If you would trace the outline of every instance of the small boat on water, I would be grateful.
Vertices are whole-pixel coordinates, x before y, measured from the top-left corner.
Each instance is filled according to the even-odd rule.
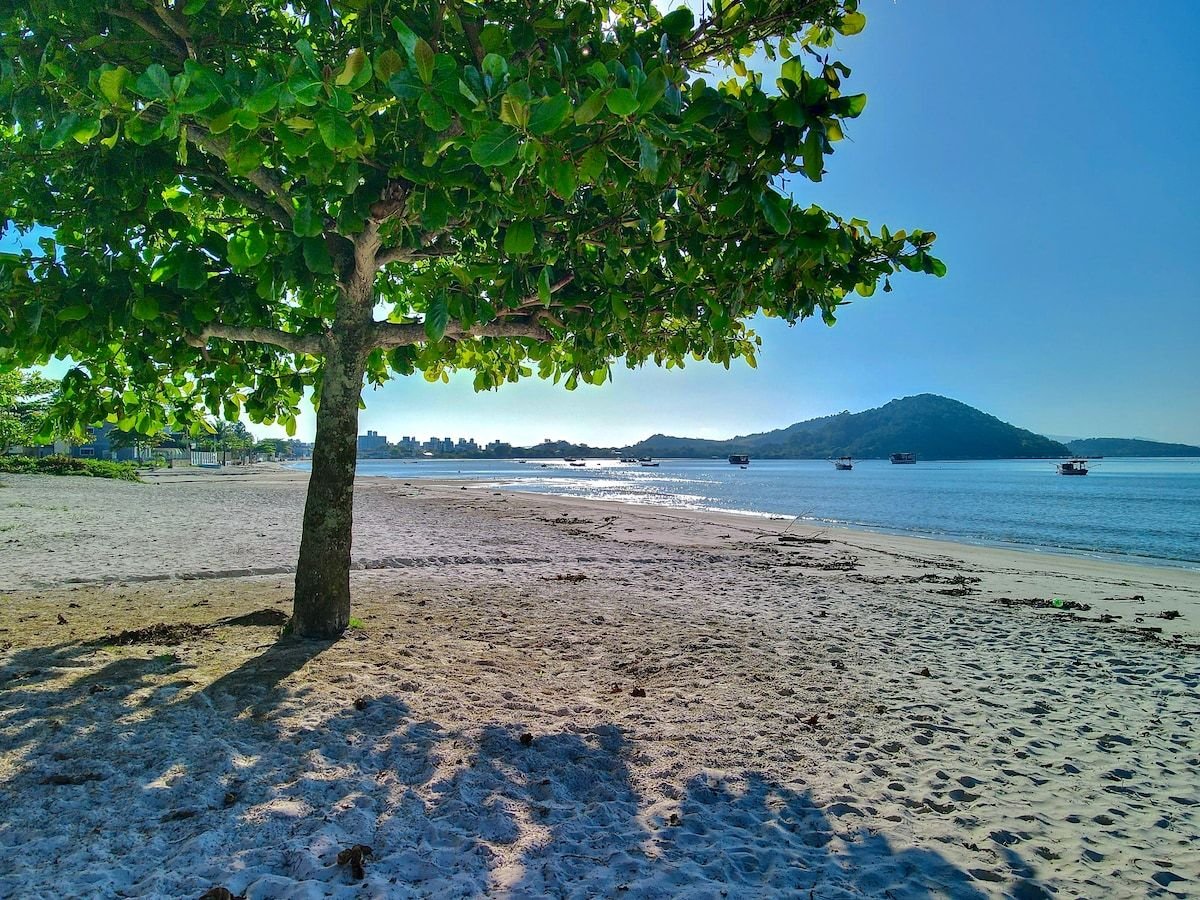
[[[744,467],[748,466],[750,462],[749,456],[745,454],[731,454],[728,458],[729,464]]]
[[[889,459],[892,464],[915,464],[916,462],[915,455],[910,452],[895,452],[890,455]]]
[[[843,456],[833,461],[835,469],[841,471],[848,471],[853,469],[853,462],[851,456]]]
[[[1057,464],[1057,473],[1061,475],[1086,476],[1088,473],[1088,461],[1084,458],[1074,458],[1061,463]]]
[[[569,466],[576,467],[582,467],[586,466],[586,462],[580,461],[572,461]]]
[[[577,461],[577,458],[571,457],[564,457],[564,460],[569,463],[573,463]]]
[[[626,456],[622,456],[619,460],[620,463],[635,463],[639,461],[636,457]]]
[[[638,460],[641,466],[646,467],[658,467],[659,463],[655,461],[650,457],[643,457]]]

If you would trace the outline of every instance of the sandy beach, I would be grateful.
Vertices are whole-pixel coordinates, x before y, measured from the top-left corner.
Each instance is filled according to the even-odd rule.
[[[289,609],[306,475],[269,466],[231,473],[168,470],[141,484],[27,476],[0,477],[0,896],[22,897],[197,897],[216,885],[251,898],[383,897],[1187,897],[1200,893],[1200,573],[793,525],[790,521],[628,506],[532,495],[479,484],[360,478],[356,494],[354,627],[336,644],[277,641]],[[361,844],[362,872],[338,854]]]

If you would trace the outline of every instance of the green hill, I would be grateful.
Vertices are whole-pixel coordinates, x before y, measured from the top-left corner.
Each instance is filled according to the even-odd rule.
[[[1107,438],[1089,438],[1069,442],[1067,446],[1073,454],[1081,456],[1129,457],[1200,457],[1200,447],[1190,445],[1135,439]]]
[[[848,455],[858,458],[885,458],[892,452],[914,452],[918,459],[987,459],[1064,457],[1072,454],[1065,445],[1012,425],[955,400],[929,393],[892,401],[878,408],[856,413],[844,413],[800,422],[779,430],[716,441],[656,435],[627,449],[630,453],[663,457],[710,457],[744,452],[759,458],[827,458]]]

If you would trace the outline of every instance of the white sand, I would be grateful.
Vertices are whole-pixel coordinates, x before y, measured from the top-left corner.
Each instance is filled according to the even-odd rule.
[[[276,644],[271,624],[218,624],[234,615],[287,609],[304,492],[301,475],[273,469],[237,476],[175,471],[149,485],[5,476],[0,509],[0,897],[196,896],[216,884],[251,897],[451,896],[1178,897],[1200,894],[1200,654],[1200,574],[830,530],[831,544],[780,545],[775,534],[788,523],[563,500],[445,484],[363,479],[356,513],[355,613],[365,625],[334,645]],[[172,643],[113,644],[116,632],[162,622],[212,625]],[[1084,613],[1001,606],[1000,598],[1061,598],[1093,605]],[[362,883],[335,862],[338,850],[360,843],[373,847]]]

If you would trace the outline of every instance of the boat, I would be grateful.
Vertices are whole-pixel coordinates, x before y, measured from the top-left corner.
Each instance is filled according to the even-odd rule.
[[[731,454],[728,458],[729,464],[744,467],[748,466],[750,462],[749,456],[744,454]]]
[[[641,466],[646,467],[658,467],[660,463],[653,461],[652,457],[643,457],[638,460]]]
[[[573,463],[577,461],[577,458],[571,457],[564,457],[564,460],[569,463]]]
[[[895,452],[890,455],[889,459],[892,464],[915,464],[916,462],[915,455],[910,452]]]
[[[625,456],[621,456],[619,460],[620,463],[635,463],[639,460],[635,457]]]
[[[843,456],[833,461],[835,469],[841,471],[848,471],[853,469],[853,462],[851,456]]]
[[[586,462],[578,461],[572,461],[569,466],[576,467],[582,467],[586,466]]]
[[[1088,461],[1084,458],[1073,458],[1056,465],[1058,474],[1063,475],[1084,476],[1088,474]]]

